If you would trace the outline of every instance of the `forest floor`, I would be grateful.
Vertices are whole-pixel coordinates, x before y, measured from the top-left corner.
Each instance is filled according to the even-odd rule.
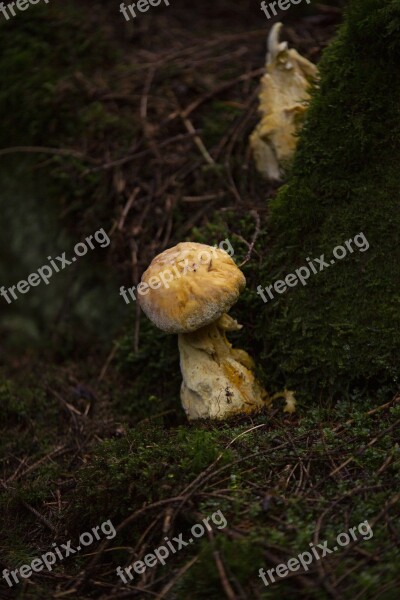
[[[75,549],[81,535],[109,521],[115,529],[115,538],[102,531],[98,540],[54,564],[10,585],[0,580],[0,598],[56,598],[223,599],[395,599],[399,593],[399,470],[400,397],[344,400],[328,404],[322,397],[288,417],[279,406],[251,417],[238,417],[222,423],[188,423],[179,402],[180,377],[176,338],[155,332],[134,305],[128,307],[113,336],[101,345],[94,336],[82,344],[78,326],[71,334],[65,324],[74,323],[69,295],[49,327],[48,347],[9,353],[0,368],[1,446],[0,506],[4,517],[0,530],[0,569],[14,570],[71,541]],[[268,216],[268,201],[277,191],[256,174],[248,148],[248,137],[257,121],[258,82],[263,70],[267,26],[247,1],[235,9],[216,1],[212,21],[209,8],[195,6],[146,15],[133,27],[112,10],[86,3],[78,10],[54,8],[29,21],[12,43],[22,51],[15,61],[31,72],[28,59],[21,58],[24,45],[36,56],[40,68],[32,70],[35,108],[25,135],[3,138],[1,146],[14,146],[7,154],[14,157],[17,147],[30,145],[34,171],[46,176],[59,194],[59,221],[74,236],[95,230],[101,221],[112,240],[106,259],[119,281],[136,283],[155,254],[187,238],[212,243],[228,237],[234,241],[238,261],[251,257],[248,276],[267,251],[262,227]],[[322,5],[309,14],[299,13],[285,23],[284,38],[303,55],[316,63],[340,23],[341,9]],[[115,570],[141,560],[174,537],[189,539],[191,527],[219,511],[225,519],[187,547],[124,583]],[[311,551],[312,543],[322,558],[308,562],[266,586],[258,574]],[[24,129],[24,107],[5,124],[5,130]],[[245,304],[238,316],[251,332],[257,315],[247,314]],[[31,88],[16,82],[9,67],[9,84],[29,98]],[[11,328],[5,330],[1,349],[7,351]],[[246,339],[247,349],[257,356],[257,349]],[[5,53],[3,60],[14,60],[12,52]],[[42,50],[52,50],[52,63]]]

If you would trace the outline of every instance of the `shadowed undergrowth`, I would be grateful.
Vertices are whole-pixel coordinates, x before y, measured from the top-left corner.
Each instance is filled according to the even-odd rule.
[[[0,390],[8,441],[2,440],[2,454],[9,457],[3,465],[4,488],[1,505],[7,527],[2,532],[3,564],[14,569],[51,549],[51,544],[72,540],[75,546],[79,535],[109,519],[119,532],[105,547],[100,542],[55,567],[51,574],[35,573],[31,585],[21,583],[18,589],[28,598],[41,597],[56,576],[59,590],[77,589],[74,598],[104,598],[130,587],[135,598],[137,586],[145,592],[160,592],[173,581],[169,598],[221,598],[225,594],[221,566],[235,592],[246,597],[275,598],[277,588],[281,597],[330,598],[332,589],[341,597],[394,598],[399,554],[397,549],[400,463],[398,440],[400,424],[399,398],[378,408],[375,401],[366,402],[362,409],[344,400],[333,407],[307,409],[295,417],[284,417],[280,406],[250,418],[239,418],[219,424],[168,425],[168,417],[144,418],[134,429],[105,417],[100,408],[108,392],[106,385],[99,388],[94,410],[88,392],[72,395],[75,388],[58,378],[48,378],[45,387],[17,386],[3,380]],[[169,558],[165,566],[154,567],[125,587],[114,570],[142,559],[163,543],[164,536],[188,536],[189,528],[220,509],[229,524]],[[259,568],[271,569],[326,539],[332,549],[337,535],[368,520],[373,532],[371,539],[360,538],[310,566],[307,576],[283,579],[266,589],[258,577]],[[193,558],[193,564],[188,570],[184,568]],[[386,593],[377,597],[378,588]]]
[[[244,6],[216,6],[210,35],[208,9],[192,5],[175,13],[155,13],[151,21],[142,20],[133,33],[114,24],[112,13],[86,2],[81,7],[57,6],[29,13],[2,28],[0,68],[5,73],[0,95],[0,106],[8,116],[1,133],[2,146],[33,145],[66,150],[66,154],[29,154],[28,178],[16,169],[15,156],[2,156],[5,183],[12,177],[22,188],[3,187],[2,214],[6,224],[0,247],[4,255],[1,277],[11,285],[41,264],[54,249],[67,250],[64,240],[78,240],[102,226],[110,233],[111,245],[94,264],[93,278],[85,281],[80,270],[70,271],[74,289],[65,295],[55,286],[46,298],[34,295],[1,318],[1,343],[8,362],[0,377],[1,435],[0,568],[15,569],[59,545],[110,519],[119,532],[106,546],[100,541],[10,589],[0,580],[1,598],[91,598],[246,599],[397,598],[398,576],[399,401],[390,385],[370,394],[362,382],[328,402],[325,395],[303,394],[298,413],[288,419],[278,405],[271,411],[222,423],[188,423],[179,402],[180,373],[176,337],[164,335],[140,317],[135,304],[126,307],[118,294],[120,284],[134,285],[154,254],[184,238],[214,244],[229,237],[249,285],[232,312],[245,327],[230,339],[253,355],[269,392],[282,388],[283,362],[269,363],[270,328],[282,325],[271,318],[260,328],[262,302],[255,292],[274,241],[268,233],[269,203],[276,191],[257,176],[247,150],[247,138],[257,119],[257,83],[265,53],[265,25]],[[192,524],[221,509],[228,526],[212,532],[124,586],[114,570],[139,560],[162,544],[165,536],[188,535]],[[332,547],[338,534],[367,520],[371,523],[373,538],[359,540],[312,564],[307,574],[296,573],[266,588],[258,576],[259,568],[271,569],[326,539]],[[332,36],[337,18],[301,19],[287,25],[287,38],[306,56],[315,61]],[[186,114],[214,161],[207,162],[180,114],[180,108],[192,109]],[[41,230],[50,230],[51,244],[44,231],[39,244],[26,252],[27,241]],[[49,201],[61,232],[41,215]],[[306,372],[300,380],[299,394],[314,385]],[[46,193],[46,202],[23,202],[27,189],[39,199]],[[279,338],[274,347],[291,345],[291,332]],[[54,311],[52,295],[63,298],[63,311]],[[326,341],[318,341],[319,360],[325,363]],[[279,195],[275,210],[284,205],[288,190]],[[111,282],[102,280],[102,272],[116,276]],[[33,331],[28,347],[23,332]],[[306,141],[300,156],[308,155]]]

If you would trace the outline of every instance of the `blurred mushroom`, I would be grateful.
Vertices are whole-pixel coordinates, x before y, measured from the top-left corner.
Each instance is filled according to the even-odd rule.
[[[155,257],[142,277],[140,303],[144,312],[157,327],[168,333],[177,333],[180,353],[180,363],[183,380],[181,388],[181,401],[189,420],[203,418],[222,419],[237,413],[249,413],[264,406],[270,405],[272,400],[254,376],[254,362],[244,350],[233,349],[226,337],[226,332],[238,330],[242,327],[226,313],[237,300],[246,283],[244,276],[227,252],[218,248],[196,243],[180,243]]]
[[[257,170],[266,178],[272,181],[278,181],[282,178],[284,168],[289,159],[293,156],[297,143],[296,134],[301,127],[310,97],[309,90],[310,85],[317,77],[317,67],[293,49],[288,49],[287,42],[279,42],[279,36],[282,24],[277,22],[271,29],[268,40],[268,50],[266,64],[266,71],[261,80],[261,89],[259,95],[261,120],[250,137],[250,145],[255,159]]]

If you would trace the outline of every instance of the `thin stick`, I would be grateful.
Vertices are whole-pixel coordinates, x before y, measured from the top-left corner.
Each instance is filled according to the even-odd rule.
[[[160,593],[156,598],[156,600],[162,600],[170,591],[181,577],[185,574],[198,559],[200,557],[196,556],[186,563],[183,568],[181,568],[173,579],[162,589]]]
[[[99,382],[102,381],[108,369],[108,368],[115,356],[118,348],[118,344],[119,343],[115,342],[111,351],[104,364],[102,368],[99,376],[98,379]]]
[[[219,551],[214,551],[213,554],[214,558],[220,578],[226,597],[230,600],[236,600],[236,596],[230,584],[226,574],[225,568],[221,559]]]
[[[22,504],[31,512],[47,527],[54,533],[58,533],[56,528],[49,520],[33,507],[25,501],[21,500]]]
[[[391,406],[396,403],[400,401],[400,395],[396,395],[392,400],[384,404],[365,413],[367,416],[372,415]],[[355,422],[355,419],[351,419],[342,424],[340,424],[332,430],[332,431],[336,433],[339,429],[348,425],[350,425]]]
[[[193,135],[194,142],[198,148],[206,162],[211,165],[216,163],[210,155],[200,137],[196,134],[196,130],[190,120],[181,113],[181,117],[184,124],[188,132]]]
[[[44,462],[66,450],[66,446],[60,446],[51,452],[34,463],[21,473],[17,475],[13,474],[5,483],[6,484],[21,478],[31,472]]]
[[[39,153],[56,155],[61,156],[71,156],[79,158],[83,158],[89,162],[90,162],[96,165],[98,161],[87,156],[83,152],[75,150],[69,149],[61,149],[48,147],[30,146],[15,146],[17,147],[12,147],[0,149],[0,156],[15,153]]]
[[[168,120],[172,120],[179,116],[187,117],[202,104],[216,95],[232,87],[237,83],[255,78],[261,75],[265,72],[265,68],[263,67],[242,75],[219,86],[215,88],[200,98],[194,101],[190,104],[181,112],[176,111],[169,115]]]
[[[256,226],[251,243],[250,243],[248,251],[244,260],[239,266],[240,267],[241,267],[249,261],[254,248],[255,243],[259,235],[260,231],[260,218],[257,212],[258,211],[253,210],[249,213],[255,218],[256,224]]]

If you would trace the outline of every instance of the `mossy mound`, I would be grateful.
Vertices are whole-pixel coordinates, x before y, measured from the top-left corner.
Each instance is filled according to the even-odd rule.
[[[321,83],[315,91],[288,181],[271,204],[270,253],[261,270],[259,283],[264,287],[282,279],[302,266],[308,266],[307,258],[319,258],[323,253],[328,266],[321,272],[311,274],[304,287],[299,283],[266,303],[259,334],[264,340],[263,363],[267,381],[293,386],[300,391],[316,392],[322,390],[334,396],[364,385],[384,388],[389,393],[397,388],[400,359],[400,245],[398,239],[400,224],[399,160],[400,154],[400,72],[398,68],[400,49],[400,3],[396,0],[353,0],[349,5],[346,19],[337,39],[326,51],[320,65]],[[354,251],[332,264],[334,249],[361,233],[368,239],[369,250],[361,251],[353,244]],[[263,301],[258,297],[257,309],[263,310]]]

